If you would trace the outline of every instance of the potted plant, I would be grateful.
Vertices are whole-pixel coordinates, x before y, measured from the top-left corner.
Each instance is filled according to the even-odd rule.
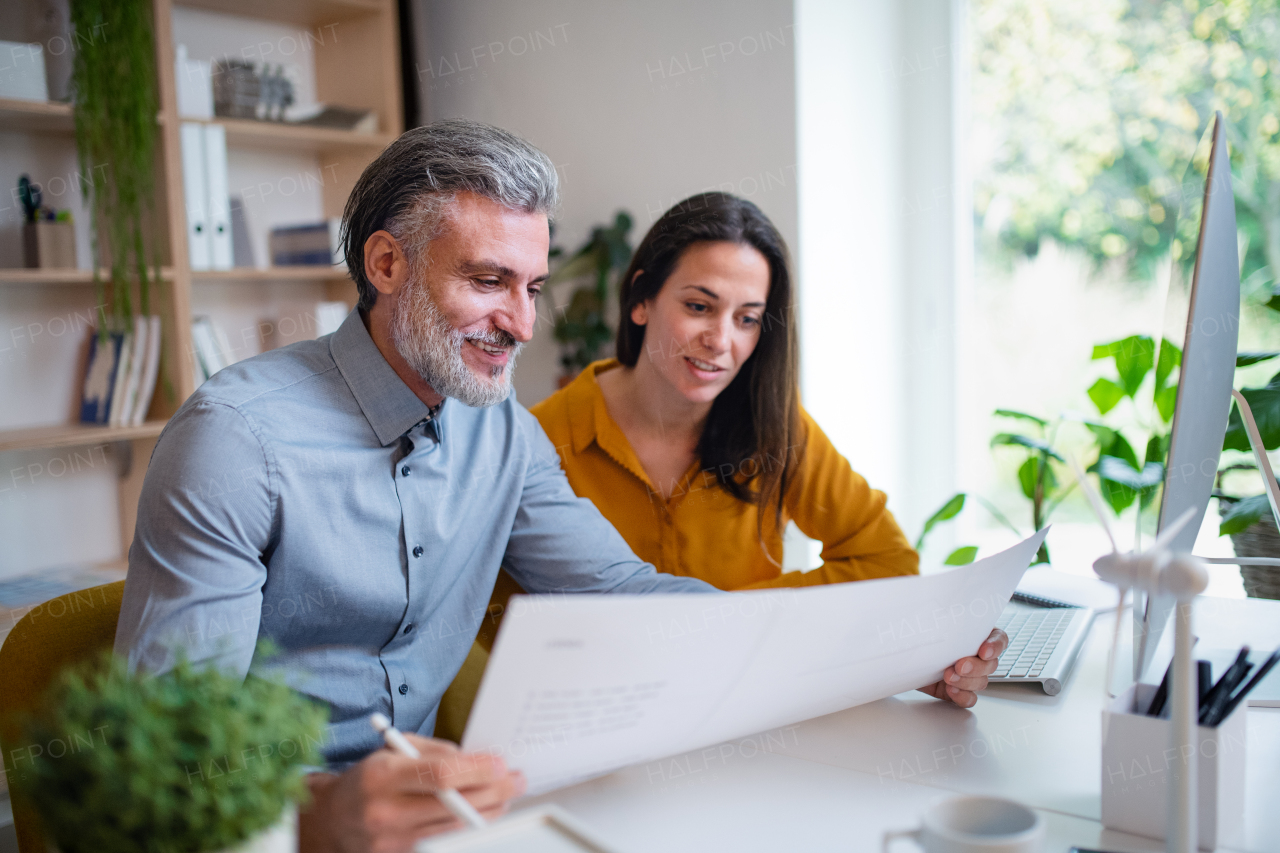
[[[1076,485],[1074,475],[1062,470],[1066,460],[1055,446],[1063,424],[1076,421],[1088,429],[1096,458],[1086,471],[1099,477],[1102,494],[1117,516],[1138,501],[1139,516],[1152,505],[1164,476],[1164,462],[1168,447],[1167,427],[1173,416],[1176,399],[1176,371],[1180,363],[1181,351],[1166,339],[1157,347],[1152,337],[1132,336],[1093,347],[1093,360],[1112,359],[1116,376],[1099,378],[1086,392],[1101,417],[1109,415],[1128,398],[1136,420],[1148,430],[1142,460],[1121,430],[1096,419],[1062,416],[1052,421],[1029,413],[1006,409],[995,410],[994,415],[1021,426],[1020,430],[998,432],[990,442],[992,448],[1013,448],[1024,457],[1016,472],[1021,493],[1029,500],[1032,530],[1039,530]],[[964,507],[967,493],[957,493],[927,520],[915,547],[920,550],[928,533],[938,524],[956,517]],[[973,561],[978,549],[972,545],[955,549],[943,562],[948,565],[961,565]],[[990,502],[973,494],[993,516],[1020,536],[1025,535]],[[1144,418],[1147,376],[1153,377],[1150,397],[1155,410],[1154,418]],[[1036,563],[1050,563],[1049,547],[1044,542],[1035,556]]]
[[[174,669],[160,676],[129,672],[124,660],[107,654],[64,671],[46,694],[42,707],[20,725],[28,747],[20,755],[11,750],[9,778],[13,790],[37,811],[51,842],[62,853],[200,853],[235,848],[250,839],[271,838],[275,844],[254,848],[262,852],[295,851],[294,805],[306,795],[303,767],[322,764],[319,748],[325,735],[327,712],[281,684],[251,676],[244,681],[211,667],[198,668],[182,659]]]
[[[147,239],[146,217],[154,218],[154,195],[158,104],[152,10],[150,0],[72,0],[71,19],[77,34],[72,72],[75,136],[82,188],[90,213],[95,287],[103,315],[100,333],[127,330],[134,314],[150,315],[150,282],[159,275],[159,245]],[[109,291],[98,272],[104,266],[110,270]]]
[[[614,328],[607,318],[612,287],[616,278],[630,261],[632,250],[628,238],[633,219],[624,211],[618,211],[611,226],[596,226],[587,241],[549,278],[548,287],[555,287],[567,282],[586,281],[573,290],[567,303],[556,319],[553,334],[560,346],[562,374],[558,383],[562,387],[590,363],[600,357],[605,346],[614,338]]]
[[[1218,473],[1218,488],[1215,492],[1221,517],[1220,534],[1230,536],[1236,557],[1280,557],[1280,538],[1266,493],[1248,496],[1232,495],[1223,490],[1223,478],[1232,471],[1257,469],[1254,463],[1237,463],[1224,466]],[[1241,393],[1248,401],[1259,430],[1259,435],[1266,450],[1273,450],[1280,446],[1280,373],[1276,373],[1264,387],[1241,388]],[[1241,565],[1241,574],[1246,592],[1251,597],[1280,599],[1280,566]],[[1233,404],[1223,446],[1224,450],[1252,452],[1237,404]],[[1280,356],[1280,352],[1239,353],[1237,357],[1237,368],[1258,364]],[[1275,296],[1267,306],[1280,311],[1280,296]]]

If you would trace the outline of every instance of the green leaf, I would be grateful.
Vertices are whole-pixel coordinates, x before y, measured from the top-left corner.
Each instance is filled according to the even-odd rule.
[[[1226,535],[1241,532],[1271,513],[1270,503],[1266,494],[1249,497],[1234,503],[1220,524],[1220,535]]]
[[[1024,495],[1029,499],[1034,500],[1036,483],[1040,472],[1041,456],[1031,456],[1018,468],[1018,479]],[[1044,496],[1049,496],[1057,487],[1057,481],[1053,470],[1050,466],[1044,471],[1043,486]]]
[[[1278,356],[1280,356],[1280,352],[1239,352],[1236,358],[1236,367],[1243,367],[1269,360]]]
[[[997,409],[994,413],[996,416],[1021,419],[1027,420],[1035,423],[1042,427],[1048,426],[1048,421],[1028,413],[1005,409]]]
[[[1175,412],[1178,387],[1177,385],[1171,385],[1155,392],[1154,401],[1160,416],[1163,422],[1168,423],[1172,418]]]
[[[949,520],[957,516],[963,508],[966,497],[966,493],[957,493],[951,498],[926,521],[915,545],[917,551],[921,550],[926,536],[938,523]]]
[[[1136,454],[1129,442],[1116,430],[1103,424],[1085,421],[1086,425],[1095,436],[1099,449],[1099,459],[1105,456],[1113,456],[1126,460],[1136,468],[1138,464]],[[1097,462],[1087,470],[1091,472],[1096,470]]]
[[[1126,460],[1111,456],[1102,456],[1097,465],[1097,472],[1102,479],[1139,491],[1153,488],[1162,482],[1164,473],[1163,466],[1156,462],[1147,462],[1140,471]]]
[[[1265,388],[1245,388],[1240,391],[1248,402],[1264,445],[1268,449],[1280,448],[1280,374],[1276,374]],[[1233,403],[1222,448],[1247,452],[1251,450],[1248,438],[1237,404]]]
[[[1091,357],[1095,360],[1109,357],[1113,358],[1124,390],[1124,395],[1134,398],[1143,381],[1154,365],[1155,344],[1149,336],[1135,335],[1106,344],[1095,346]]]
[[[1157,360],[1155,381],[1157,390],[1164,388],[1167,381],[1173,370],[1181,365],[1181,350],[1172,342],[1166,338],[1162,338]]]
[[[1125,389],[1111,380],[1104,378],[1099,378],[1088,390],[1088,395],[1100,414],[1106,414],[1118,404],[1126,395]]]
[[[1144,454],[1144,464],[1151,463],[1158,463],[1163,466],[1166,460],[1169,444],[1169,436],[1156,434],[1149,438]],[[1133,467],[1137,468],[1136,460]]]
[[[1129,507],[1141,496],[1145,497],[1154,491],[1163,481],[1164,467],[1158,462],[1147,462],[1140,471],[1126,459],[1104,455],[1089,469],[1098,474],[1102,495],[1117,515]]]
[[[1048,443],[1042,440],[1018,434],[1000,433],[993,437],[990,444],[991,447],[1002,446],[1021,446],[1051,456],[1059,461],[1066,461]]]
[[[967,565],[973,562],[978,551],[978,546],[964,546],[954,550],[943,562],[944,565],[953,566]]]

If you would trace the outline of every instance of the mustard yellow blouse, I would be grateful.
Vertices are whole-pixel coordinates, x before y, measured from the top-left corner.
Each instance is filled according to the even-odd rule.
[[[638,556],[670,574],[698,577],[724,590],[823,584],[918,573],[918,557],[886,506],[886,494],[873,489],[856,473],[806,412],[800,412],[806,432],[802,464],[784,498],[784,521],[793,520],[804,534],[823,543],[823,566],[810,572],[782,572],[782,534],[772,523],[772,510],[768,508],[762,544],[756,530],[759,508],[732,497],[719,486],[714,471],[700,470],[696,462],[666,499],[653,487],[628,440],[608,412],[596,375],[619,365],[612,359],[591,363],[572,383],[531,408],[559,452],[568,480],[578,496],[587,497],[611,521]]]

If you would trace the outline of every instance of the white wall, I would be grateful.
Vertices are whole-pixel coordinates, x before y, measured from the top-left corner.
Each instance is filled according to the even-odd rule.
[[[960,0],[907,0],[898,4],[861,0],[796,0],[800,306],[803,388],[806,405],[857,470],[889,495],[889,505],[910,537],[917,534],[923,521],[955,489],[955,293],[963,236],[956,232],[967,193],[957,192],[957,98],[961,10]],[[940,531],[930,556],[947,545],[947,531]]]
[[[520,134],[547,152],[561,172],[563,203],[555,240],[567,249],[576,249],[594,225],[611,219],[618,208],[629,210],[635,219],[633,246],[668,206],[696,192],[720,187],[753,200],[770,216],[792,247],[796,241],[796,172],[793,14],[790,0],[686,3],[673,0],[604,4],[590,0],[500,0],[481,4],[423,0],[415,5],[418,50],[417,63],[427,120],[461,116],[494,124]],[[553,392],[559,367],[545,299],[535,340],[526,349],[514,378],[519,399],[528,406]]]

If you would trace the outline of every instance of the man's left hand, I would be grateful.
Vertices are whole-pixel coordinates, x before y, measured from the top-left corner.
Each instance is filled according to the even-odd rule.
[[[997,669],[999,657],[1008,646],[1008,636],[998,628],[992,630],[989,636],[980,646],[976,655],[963,658],[945,670],[941,681],[919,689],[924,693],[953,703],[962,708],[972,707],[977,701],[977,692],[988,687],[988,677]]]

